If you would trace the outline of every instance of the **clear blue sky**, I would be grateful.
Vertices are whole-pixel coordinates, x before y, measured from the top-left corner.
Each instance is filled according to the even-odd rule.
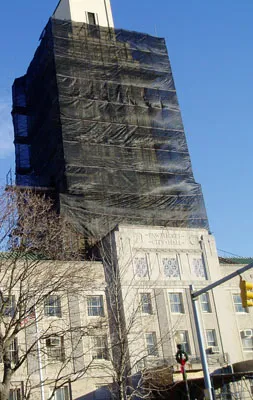
[[[253,221],[253,176],[252,159],[253,137],[252,123],[253,109],[253,0],[126,0],[112,0],[113,13],[116,27],[141,31],[165,37],[173,70],[196,180],[202,184],[211,230],[215,235],[218,248],[244,256],[253,255],[252,233]],[[10,116],[11,106],[11,86],[14,78],[24,74],[36,48],[41,31],[59,0],[10,0],[1,4],[0,47],[1,51],[0,98],[0,185],[4,185],[6,172],[14,163],[12,139],[12,128]]]

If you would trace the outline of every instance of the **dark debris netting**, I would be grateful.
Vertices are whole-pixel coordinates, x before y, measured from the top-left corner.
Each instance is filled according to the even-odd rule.
[[[59,204],[61,212],[69,217],[85,236],[101,238],[120,223],[182,227],[209,228],[201,188],[194,179],[170,64],[164,39],[140,33],[98,27],[80,23],[50,19],[42,35],[40,44],[25,76],[15,80],[13,87],[13,118],[15,133],[16,159],[16,180],[18,185],[54,188],[59,195]]]

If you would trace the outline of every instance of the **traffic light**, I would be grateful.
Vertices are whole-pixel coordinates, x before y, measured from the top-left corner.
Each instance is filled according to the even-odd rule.
[[[241,277],[240,281],[240,285],[241,295],[242,305],[244,308],[248,307],[253,306],[253,283],[248,282],[244,280]]]

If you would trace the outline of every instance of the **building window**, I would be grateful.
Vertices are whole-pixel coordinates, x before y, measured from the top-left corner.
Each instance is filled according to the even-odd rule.
[[[89,12],[87,13],[88,25],[88,31],[90,36],[96,38],[100,38],[100,32],[99,27],[96,21],[96,15],[93,13]]]
[[[180,272],[178,262],[176,258],[163,258],[162,260],[164,271],[164,273],[165,277],[170,278],[180,278]]]
[[[149,293],[142,293],[141,296],[141,312],[147,314],[152,314],[152,309],[151,294]]]
[[[146,345],[147,353],[150,356],[158,356],[157,341],[156,337],[156,333],[154,332],[150,332],[152,333],[146,333],[145,336]]]
[[[242,301],[241,298],[239,294],[234,294],[233,296],[233,300],[236,313],[243,313],[247,312],[247,308],[246,310],[242,305]]]
[[[182,297],[182,293],[169,293],[170,304],[171,312],[174,313],[184,313],[183,301]]]
[[[17,364],[18,360],[18,341],[16,337],[11,343],[9,347],[7,356],[11,362],[12,363]],[[2,364],[3,360],[3,354],[0,354],[0,361]]]
[[[88,23],[91,25],[96,25],[96,20],[95,13],[88,12],[87,15],[88,13]]]
[[[92,359],[101,359],[108,360],[108,350],[107,337],[106,335],[104,336],[94,336],[92,339]]]
[[[15,297],[16,296],[12,295],[11,296],[3,298],[3,302],[1,304],[1,314],[4,316],[13,317],[15,312]]]
[[[46,339],[46,345],[47,355],[49,359],[59,361],[64,361],[65,359],[64,340],[63,336],[52,336]]]
[[[245,330],[240,332],[241,336],[242,344],[244,352],[245,351],[253,351],[253,330],[251,329],[245,329]]]
[[[207,313],[211,313],[211,309],[210,302],[209,294],[207,293],[205,293],[200,296],[200,300],[202,312]]]
[[[210,330],[206,330],[207,345],[208,347],[212,347],[217,346],[217,342],[216,333],[214,329],[208,329]]]
[[[182,346],[183,350],[188,354],[191,354],[191,351],[189,342],[189,338],[188,331],[182,330],[178,331],[177,331],[175,336],[180,339],[179,340],[179,341]]]
[[[103,300],[103,296],[88,296],[87,298],[88,312],[88,316],[99,316],[103,317],[104,315],[104,309]]]
[[[21,392],[19,388],[17,389],[10,389],[9,400],[21,400]]]
[[[135,257],[134,262],[134,271],[136,276],[140,278],[148,277],[148,267],[146,257]]]
[[[194,275],[199,278],[206,279],[206,275],[204,263],[202,258],[195,258],[193,259],[192,260],[192,270]]]
[[[9,355],[11,362],[15,363],[15,365],[18,361],[18,341],[16,337],[11,343],[10,347],[9,348]]]
[[[48,296],[44,303],[44,310],[45,316],[50,317],[59,317],[59,319],[62,315],[61,314],[61,300],[59,296],[55,295],[51,295],[49,296]]]
[[[56,389],[54,395],[53,400],[69,400],[69,390],[67,386],[63,386],[65,387],[62,387],[58,389]]]

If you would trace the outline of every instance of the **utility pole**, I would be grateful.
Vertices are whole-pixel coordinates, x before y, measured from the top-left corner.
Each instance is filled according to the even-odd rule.
[[[194,316],[195,325],[197,333],[198,341],[200,352],[202,366],[204,375],[205,389],[205,393],[206,399],[211,400],[215,400],[214,391],[211,384],[210,375],[208,370],[208,366],[203,337],[202,332],[200,325],[199,310],[198,312],[197,300],[200,295],[207,292],[216,287],[228,281],[237,276],[239,276],[244,272],[248,271],[249,269],[253,268],[253,263],[251,263],[246,266],[242,268],[211,284],[197,291],[194,291],[194,286],[190,285],[191,298]]]

